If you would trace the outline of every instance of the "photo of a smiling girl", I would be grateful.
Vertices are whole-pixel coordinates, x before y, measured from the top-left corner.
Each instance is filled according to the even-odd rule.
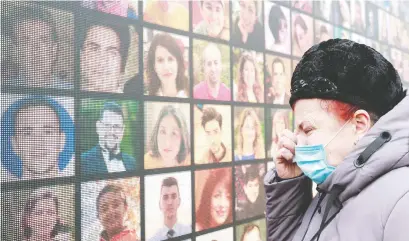
[[[153,30],[145,29],[144,34],[144,47],[145,87],[145,95],[185,98],[189,96],[189,81],[188,77],[189,61],[189,38],[181,36]]]

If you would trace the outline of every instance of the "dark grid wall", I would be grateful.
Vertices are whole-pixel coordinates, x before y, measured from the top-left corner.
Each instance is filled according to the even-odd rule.
[[[291,75],[303,52],[314,44],[330,38],[347,38],[371,46],[381,53],[395,66],[405,85],[409,86],[409,3],[393,1],[191,1],[122,0],[118,1],[22,1],[1,3],[1,180],[2,240],[153,240],[165,239],[210,241],[217,240],[266,240],[266,225],[263,180],[266,171],[274,167],[273,159],[277,149],[277,137],[284,128],[293,129],[293,116],[289,103]]]

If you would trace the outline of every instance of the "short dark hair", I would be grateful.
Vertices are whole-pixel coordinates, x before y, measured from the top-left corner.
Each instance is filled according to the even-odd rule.
[[[163,187],[167,187],[176,186],[178,190],[178,195],[179,193],[179,188],[177,179],[173,177],[168,177],[164,179],[163,179],[161,187],[161,193]]]
[[[130,45],[130,35],[128,26],[123,24],[115,24],[106,20],[102,20],[95,21],[97,20],[86,19],[85,23],[84,23],[82,28],[79,28],[80,49],[83,50],[84,44],[88,35],[89,30],[95,27],[105,27],[110,29],[114,31],[120,40],[120,50],[119,50],[121,57],[121,72],[123,73],[125,70],[127,60],[128,56],[128,52]]]
[[[103,108],[101,110],[99,120],[102,120],[105,112],[108,111],[115,113],[122,116],[123,119],[124,117],[123,112],[121,106],[115,102],[113,101],[109,101],[111,102],[105,102]]]
[[[222,128],[222,117],[220,113],[216,111],[213,107],[208,107],[203,110],[201,121],[202,127],[205,128],[205,125],[209,122],[213,120],[215,120],[219,123],[219,127]]]
[[[248,167],[244,176],[244,183],[246,184],[251,181],[257,180],[260,181],[260,179],[259,170],[257,166],[251,166],[249,167]]]
[[[123,190],[120,186],[112,184],[108,184],[100,191],[97,197],[96,204],[97,209],[97,213],[99,213],[99,207],[100,199],[107,193],[115,193],[120,195],[123,194]],[[124,204],[127,205],[126,198],[124,198]]]
[[[20,108],[16,111],[12,117],[12,120],[15,126],[17,122],[17,118],[20,112],[24,110],[28,110],[30,108],[41,107],[45,107],[49,108],[54,112],[58,119],[59,127],[59,131],[62,132],[63,130],[62,131],[61,119],[55,106],[54,107],[51,103],[44,99],[33,99],[22,104]]]
[[[280,20],[282,19],[286,20],[286,18],[280,6],[279,5],[275,5],[270,9],[269,16],[269,25],[270,31],[271,31],[276,43],[280,42],[279,41],[279,36]]]
[[[256,228],[260,231],[260,229],[257,225],[253,224],[247,224],[244,228],[243,233],[240,239],[242,241],[244,240],[245,235],[251,231]]]
[[[23,22],[30,21],[40,21],[48,24],[51,28],[51,38],[54,42],[58,42],[57,28],[51,13],[43,7],[38,6],[34,5],[29,6],[20,4],[12,7],[11,3],[6,3],[6,5],[1,4],[4,8],[1,13],[7,12],[6,16],[1,20],[3,20],[2,27],[2,31],[5,35],[11,37],[9,38],[15,39],[15,34],[19,29],[18,25]],[[11,7],[12,11],[9,11]]]

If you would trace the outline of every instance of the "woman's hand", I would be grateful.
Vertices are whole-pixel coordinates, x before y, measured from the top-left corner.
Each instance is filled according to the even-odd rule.
[[[279,138],[278,145],[278,149],[275,160],[275,165],[279,178],[286,179],[293,178],[301,175],[302,173],[301,169],[298,166],[293,160],[295,156],[295,147],[297,143],[297,138],[295,134],[289,130],[285,129]]]

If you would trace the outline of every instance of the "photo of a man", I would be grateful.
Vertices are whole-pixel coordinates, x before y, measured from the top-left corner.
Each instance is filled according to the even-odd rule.
[[[201,127],[205,134],[205,138],[206,146],[202,156],[198,156],[196,159],[196,164],[205,164],[227,162],[232,162],[232,151],[228,144],[223,140],[224,133],[222,132],[228,131],[223,129],[224,127],[223,122],[224,122],[222,114],[217,110],[213,107],[203,107],[200,123]]]
[[[98,195],[96,202],[98,219],[99,219],[101,224],[102,224],[103,230],[100,234],[100,241],[138,241],[139,239],[136,234],[135,230],[127,228],[124,222],[128,207],[125,195],[121,187],[113,184],[108,184],[102,189]]]
[[[193,2],[193,31],[196,33],[206,35],[210,37],[216,38],[220,38],[226,40],[230,40],[229,21],[229,1],[224,1],[207,0],[203,1],[199,1]]]
[[[190,185],[186,187],[186,183],[182,184],[182,175],[186,178],[190,177],[190,173],[182,173],[184,174],[178,173],[175,177],[171,174],[167,174],[159,176],[152,176],[147,179],[149,187],[152,187],[152,184],[157,181],[160,182],[159,199],[155,204],[153,199],[152,205],[147,205],[145,210],[149,215],[153,214],[150,211],[154,206],[159,205],[159,210],[163,218],[163,223],[158,223],[153,226],[153,221],[159,222],[153,215],[145,221],[150,226],[149,233],[147,233],[147,240],[152,241],[159,241],[184,235],[188,234],[192,232],[192,226],[186,223],[189,220],[179,214],[182,210],[179,209],[186,208],[181,206],[182,202],[189,202],[185,198],[187,193],[183,194]],[[147,198],[153,197],[152,195]]]
[[[80,56],[81,60],[81,89],[88,91],[109,92],[122,93],[125,80],[125,69],[128,57],[128,52],[130,45],[130,35],[128,25],[113,24],[95,20],[87,19],[83,28],[81,28]]]
[[[136,160],[130,155],[121,150],[121,144],[126,126],[124,122],[124,114],[120,105],[115,102],[107,101],[104,104],[100,112],[100,116],[96,123],[96,130],[98,137],[98,144],[81,155],[81,173],[84,175],[88,174],[101,173],[117,172],[132,171],[137,169]]]
[[[281,57],[275,56],[266,55],[266,65],[267,63],[266,69],[269,75],[266,81],[267,103],[270,103],[280,105],[288,105],[290,96],[289,94],[290,72],[289,67],[290,69],[290,60]]]
[[[17,86],[34,87],[68,89],[73,88],[73,84],[67,77],[72,73],[62,71],[58,70],[58,60],[60,56],[67,57],[66,55],[60,52],[62,46],[57,29],[58,29],[57,22],[50,10],[36,5],[24,5],[20,3],[7,3],[7,5],[2,6],[5,14],[1,17],[3,25],[2,32],[3,37],[8,39],[10,43],[10,48],[4,49],[5,55],[9,57],[2,61],[2,81],[6,84]]]
[[[197,99],[218,100],[223,101],[227,101],[231,100],[231,93],[229,88],[226,84],[222,82],[222,73],[229,70],[223,68],[222,58],[222,54],[219,46],[213,43],[208,43],[204,48],[201,54],[200,67],[203,73],[203,78],[194,88],[194,98]]]
[[[3,114],[1,123],[2,143],[2,171],[7,171],[2,177],[3,181],[27,180],[32,179],[60,177],[74,174],[74,164],[71,160],[74,155],[74,125],[71,116],[63,106],[55,100],[48,97],[37,96],[33,96],[18,100],[8,107]],[[8,94],[7,99],[14,98]]]

